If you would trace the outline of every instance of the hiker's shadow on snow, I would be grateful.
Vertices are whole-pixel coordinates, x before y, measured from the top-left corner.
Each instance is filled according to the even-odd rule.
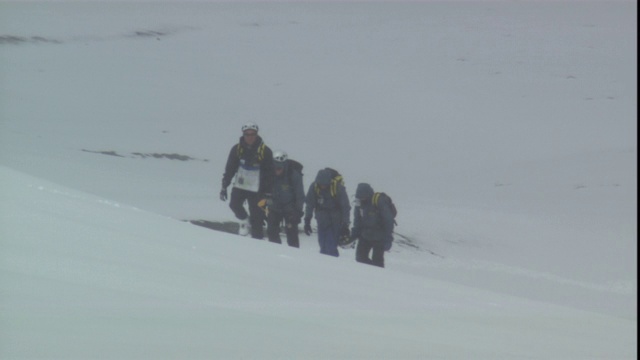
[[[216,221],[202,220],[184,220],[192,224],[204,227],[212,230],[224,232],[237,235],[239,231],[239,226],[240,226],[238,222],[228,221],[220,222]],[[284,229],[281,229],[280,233],[284,235]],[[298,231],[302,233],[302,229]],[[265,227],[266,230],[266,224]]]
[[[204,227],[213,230],[220,231],[233,234],[238,234],[239,228],[239,223],[230,221],[221,222],[217,222],[204,220],[186,220],[192,224]]]
[[[239,230],[239,223],[231,221],[227,221],[221,222],[205,220],[184,220],[192,224],[204,227],[212,230],[224,232],[237,235]],[[401,247],[419,252],[426,252],[432,255],[441,258],[445,257],[421,246],[416,240],[404,235],[394,232],[395,242]]]

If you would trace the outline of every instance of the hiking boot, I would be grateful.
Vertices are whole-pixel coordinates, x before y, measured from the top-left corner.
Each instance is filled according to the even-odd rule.
[[[247,236],[250,232],[250,227],[249,218],[242,220],[240,220],[239,225],[240,223],[238,234],[242,236]]]

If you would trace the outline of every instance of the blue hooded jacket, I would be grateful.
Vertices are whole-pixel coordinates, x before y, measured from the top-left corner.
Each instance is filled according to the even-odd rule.
[[[290,165],[289,160],[287,160],[284,165],[283,174],[274,176],[272,196],[273,202],[270,206],[270,210],[283,213],[294,213],[302,216],[304,201],[303,175],[298,171],[294,170]]]
[[[319,228],[334,227],[338,228],[349,225],[350,213],[351,208],[346,190],[343,185],[338,185],[336,195],[331,194],[331,189],[332,174],[330,170],[324,169],[318,172],[315,182],[311,184],[306,196],[305,222],[309,223],[315,212],[315,216]],[[319,187],[324,185],[324,188]]]
[[[359,183],[356,192],[356,196],[360,204],[354,208],[354,225],[352,229],[352,236],[363,240],[375,242],[384,242],[386,248],[389,248],[393,240],[394,218],[390,206],[388,197],[380,196],[377,206],[372,203],[374,192],[371,186],[366,183]]]

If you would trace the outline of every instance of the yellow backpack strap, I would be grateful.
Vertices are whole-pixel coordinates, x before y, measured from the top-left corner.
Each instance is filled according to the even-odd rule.
[[[344,181],[342,176],[341,175],[337,175],[339,176],[334,177],[331,182],[331,193],[332,197],[337,197],[338,185],[344,185]]]
[[[241,143],[238,143],[237,148],[237,154],[238,158],[241,158],[243,153],[243,146],[242,148]]]
[[[337,195],[338,189],[338,185],[343,185],[344,183],[342,176],[336,176],[335,178],[331,179],[330,186],[329,184],[330,195],[335,198]],[[318,185],[314,183],[314,187],[317,195],[321,194],[320,193],[320,189]]]
[[[264,158],[265,147],[266,147],[264,143],[262,143],[258,148],[256,154],[257,152],[257,157],[259,162],[261,162]],[[238,158],[242,158],[244,148],[241,145],[241,143],[238,143],[237,148],[237,154]]]
[[[374,193],[373,197],[372,198],[372,202],[374,206],[377,206],[378,204],[379,196],[380,198],[380,193]]]

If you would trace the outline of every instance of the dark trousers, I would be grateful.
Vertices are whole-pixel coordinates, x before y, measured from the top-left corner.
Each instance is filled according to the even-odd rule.
[[[251,227],[251,234],[252,238],[260,239],[264,239],[264,231],[263,227],[265,214],[263,210],[257,205],[260,198],[258,193],[236,188],[232,188],[229,205],[229,206],[238,220],[245,220],[248,216]],[[245,210],[244,203],[246,200],[249,206],[249,213]]]
[[[322,226],[319,223],[317,232],[320,249],[320,253],[323,254],[337,257],[339,256],[338,247],[339,227],[331,225],[329,226]]]
[[[282,212],[273,211],[269,211],[267,219],[267,223],[268,227],[267,232],[269,241],[276,243],[282,243],[280,235],[280,226],[283,220],[285,220],[285,232],[288,246],[299,248],[299,239],[298,224],[291,223],[286,219],[290,218],[289,214]]]
[[[357,244],[356,251],[356,261],[358,262],[372,265],[382,267],[384,268],[384,243],[379,241],[375,242],[363,239],[359,239]],[[370,259],[369,255],[372,251],[372,256]]]

